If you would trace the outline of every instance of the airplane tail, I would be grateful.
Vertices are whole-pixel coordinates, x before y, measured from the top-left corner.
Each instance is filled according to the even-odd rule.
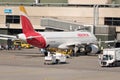
[[[35,32],[35,31],[28,17],[27,18],[27,13],[24,7],[25,6],[20,6],[19,9],[20,7],[21,14],[21,18],[22,30],[24,34],[28,34],[29,32],[29,34]]]
[[[22,30],[26,37],[26,41],[30,44],[37,47],[41,48],[45,48],[46,46],[46,42],[43,36],[39,33],[35,31],[28,17],[27,18],[27,13],[24,7],[25,6],[20,6],[21,16],[20,15],[21,18]]]

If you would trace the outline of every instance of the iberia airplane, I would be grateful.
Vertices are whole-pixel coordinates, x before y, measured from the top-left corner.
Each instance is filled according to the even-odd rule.
[[[78,31],[62,32],[36,32],[33,27],[28,17],[27,18],[27,13],[24,7],[22,6],[20,6],[21,16],[20,14],[21,19],[22,29],[23,33],[17,35],[17,38],[23,40],[32,45],[39,48],[48,48],[46,47],[58,48],[67,49],[72,47],[73,49],[78,48],[82,45],[85,45],[85,50],[89,52],[90,53],[96,53],[98,50],[98,46],[96,45],[97,41],[96,36],[95,38],[94,34],[91,33],[86,31],[81,31],[83,30]]]

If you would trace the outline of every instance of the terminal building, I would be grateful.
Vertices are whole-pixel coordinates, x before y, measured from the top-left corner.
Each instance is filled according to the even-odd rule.
[[[84,25],[88,25],[93,26],[93,31],[99,40],[105,41],[106,40],[113,40],[115,39],[120,40],[120,4],[119,6],[120,1],[118,0],[66,0],[63,4],[62,2],[58,3],[43,3],[41,2],[46,0],[33,0],[33,2],[29,3],[10,3],[4,2],[0,3],[0,34],[4,34],[15,35],[22,32],[20,22],[20,16],[19,5],[24,5],[27,11],[29,18],[31,21],[34,27],[37,31],[45,31],[46,29],[51,30],[49,29],[60,31],[65,31],[63,30],[68,29],[72,26],[73,29],[75,29],[80,26],[84,27]],[[54,1],[52,0],[51,0],[49,1]],[[59,28],[63,27],[62,28],[62,29]],[[59,1],[61,0],[57,0]]]

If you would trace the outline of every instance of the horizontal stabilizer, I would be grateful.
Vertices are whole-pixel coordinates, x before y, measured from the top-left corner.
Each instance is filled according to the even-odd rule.
[[[15,36],[10,35],[0,34],[0,39],[5,40],[11,39],[12,40],[16,40],[18,38]]]
[[[40,37],[42,36],[31,36],[27,37],[27,39],[31,39]]]

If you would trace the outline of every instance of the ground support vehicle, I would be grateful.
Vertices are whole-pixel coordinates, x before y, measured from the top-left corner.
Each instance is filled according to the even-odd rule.
[[[103,54],[99,55],[99,61],[100,65],[104,67],[105,66],[118,66],[120,63],[120,48],[110,48],[108,49],[103,49]]]
[[[21,40],[14,40],[13,43],[16,48],[19,47],[24,48],[28,48],[26,49],[31,48],[33,47],[33,46]]]
[[[58,53],[51,54],[49,51],[47,56],[45,56],[45,60],[44,64],[55,64],[66,63],[66,56],[64,54]]]

